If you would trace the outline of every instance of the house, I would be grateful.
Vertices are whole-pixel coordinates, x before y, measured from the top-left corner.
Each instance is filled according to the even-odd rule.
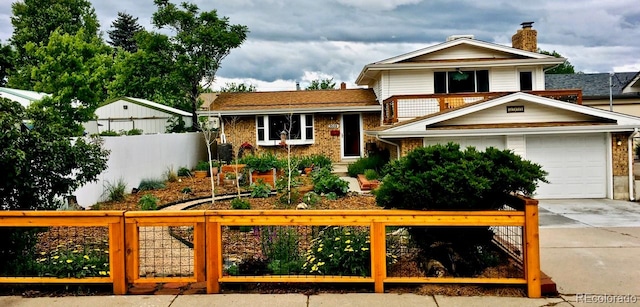
[[[363,151],[366,142],[373,142],[374,138],[363,135],[365,130],[380,126],[380,106],[372,89],[346,89],[346,85],[342,84],[340,89],[335,90],[259,92],[233,93],[220,93],[209,106],[208,110],[199,112],[200,116],[222,117],[220,130],[222,139],[233,144],[248,143],[259,150],[274,151],[282,150],[281,143],[284,131],[287,144],[293,145],[292,153],[301,155],[318,154],[326,155],[334,161],[356,159],[364,155]]]
[[[47,96],[51,96],[50,94],[39,92],[24,90],[0,87],[0,98],[6,98],[19,103],[24,107],[28,107],[32,102],[40,100]]]
[[[146,134],[165,133],[170,122],[180,119],[185,122],[184,127],[190,127],[192,123],[191,113],[174,108],[144,99],[129,97],[119,97],[105,102],[95,110],[96,120],[90,121],[84,124],[85,129],[89,134],[99,133],[109,130],[117,132],[138,129]]]
[[[302,152],[329,152],[334,162],[363,156],[370,143],[389,151],[392,158],[401,157],[414,148],[440,143],[455,142],[480,149],[490,146],[511,150],[527,159],[540,164],[548,173],[549,183],[540,184],[536,198],[601,198],[634,199],[632,140],[640,127],[640,118],[582,105],[583,95],[580,89],[547,90],[544,70],[563,63],[566,59],[537,53],[537,33],[530,22],[525,22],[512,38],[512,47],[477,40],[471,35],[456,35],[439,44],[365,65],[355,83],[366,88],[322,91],[302,91],[255,93],[222,93],[209,107],[206,115],[222,117],[225,124],[230,115],[239,118],[234,129],[222,126],[223,135],[235,134],[234,143],[253,142],[260,150],[277,147],[280,141],[279,135],[290,122],[287,115],[293,114],[294,133],[287,136],[289,144],[304,146]],[[630,83],[630,88],[637,88],[637,80]]]
[[[574,74],[557,74],[547,75],[545,79],[545,85],[547,89],[582,89],[583,105],[595,107],[600,109],[609,110],[636,116],[640,116],[640,72],[617,72],[612,74],[608,73]]]

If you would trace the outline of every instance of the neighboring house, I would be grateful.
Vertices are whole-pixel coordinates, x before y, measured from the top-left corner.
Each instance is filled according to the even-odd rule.
[[[545,79],[545,84],[547,89],[582,89],[583,105],[595,107],[600,109],[609,110],[636,116],[640,116],[640,73],[636,72],[617,72],[612,75],[608,73],[578,74],[555,74],[547,75]]]
[[[393,159],[402,156],[414,148],[439,143],[455,142],[465,146],[474,146],[481,150],[489,146],[511,150],[527,159],[540,164],[549,174],[549,183],[540,185],[536,198],[601,198],[634,199],[634,183],[631,139],[640,127],[640,118],[581,105],[583,97],[580,90],[547,90],[544,70],[563,63],[566,59],[537,53],[537,33],[528,22],[512,38],[512,47],[476,40],[470,35],[450,36],[446,42],[366,65],[355,82],[366,89],[256,93],[222,93],[203,114],[223,117],[223,123],[232,115],[240,118],[234,130],[221,127],[228,139],[231,134],[235,135],[234,143],[250,142],[261,150],[279,145],[278,135],[286,124],[286,114],[295,114],[296,139],[291,144],[301,144],[304,152],[330,152],[334,162],[363,155],[368,143],[375,142],[377,148],[388,149]],[[352,148],[348,139],[354,135],[357,147]],[[629,84],[630,89],[637,88],[637,79]]]
[[[0,98],[6,98],[19,103],[24,107],[28,107],[32,102],[40,100],[47,96],[52,96],[50,94],[39,92],[1,87],[0,88]]]
[[[364,136],[363,131],[380,125],[380,106],[373,91],[369,89],[347,89],[343,83],[341,89],[331,90],[263,92],[229,93],[220,93],[210,105],[208,111],[199,111],[200,116],[222,117],[221,130],[222,138],[236,146],[247,142],[258,150],[281,151],[282,132],[286,130],[286,143],[293,145],[293,153],[302,155],[315,154],[323,154],[336,161],[355,159],[364,155],[363,151],[366,142],[372,142],[373,138]]]
[[[174,108],[144,99],[128,97],[121,97],[107,101],[95,110],[96,120],[90,121],[84,124],[85,129],[89,134],[98,133],[108,130],[119,132],[135,129],[140,129],[145,134],[165,133],[170,120],[174,120],[181,117],[185,123],[185,127],[190,127],[192,123],[191,113]]]

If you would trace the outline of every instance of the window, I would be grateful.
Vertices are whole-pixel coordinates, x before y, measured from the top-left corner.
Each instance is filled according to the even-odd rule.
[[[280,144],[282,132],[287,134],[288,143],[294,145],[309,144],[313,144],[313,115],[306,115],[295,114],[291,115],[272,115],[256,116],[257,144],[263,146],[275,146]]]
[[[435,93],[452,93],[475,92],[489,92],[489,75],[488,70],[467,71],[455,70],[457,71],[441,72],[434,72],[434,89]]]
[[[530,71],[523,71],[519,73],[520,83],[520,90],[523,91],[529,91],[533,90],[533,83],[532,72]]]

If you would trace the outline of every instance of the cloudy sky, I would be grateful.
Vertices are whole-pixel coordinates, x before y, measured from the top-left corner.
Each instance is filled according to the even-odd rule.
[[[534,27],[538,32],[538,47],[550,51],[554,50],[567,57],[577,70],[586,73],[640,71],[640,6],[636,0],[598,1],[590,0],[540,1],[508,0],[459,1],[433,0],[240,0],[229,1],[191,0],[203,10],[217,10],[219,15],[229,17],[231,23],[246,25],[250,31],[247,41],[224,60],[216,81],[215,88],[228,82],[242,82],[254,84],[262,91],[294,89],[296,80],[304,87],[312,80],[332,76],[337,83],[343,81],[353,88],[357,76],[364,65],[442,42],[451,34],[474,34],[476,39],[510,46],[511,37],[524,21],[535,21]],[[92,0],[104,35],[120,10],[139,18],[139,23],[150,30],[155,30],[149,21],[156,8],[152,0]],[[0,5],[0,40],[6,42],[12,34],[10,0],[1,0]]]

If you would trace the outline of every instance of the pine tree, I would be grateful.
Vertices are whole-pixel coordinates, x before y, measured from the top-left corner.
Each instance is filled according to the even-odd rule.
[[[135,34],[142,30],[142,26],[138,25],[138,18],[123,12],[118,12],[118,18],[112,22],[111,26],[112,30],[107,31],[110,41],[107,42],[114,47],[120,47],[132,53],[136,52],[138,48],[137,44],[134,39]]]

